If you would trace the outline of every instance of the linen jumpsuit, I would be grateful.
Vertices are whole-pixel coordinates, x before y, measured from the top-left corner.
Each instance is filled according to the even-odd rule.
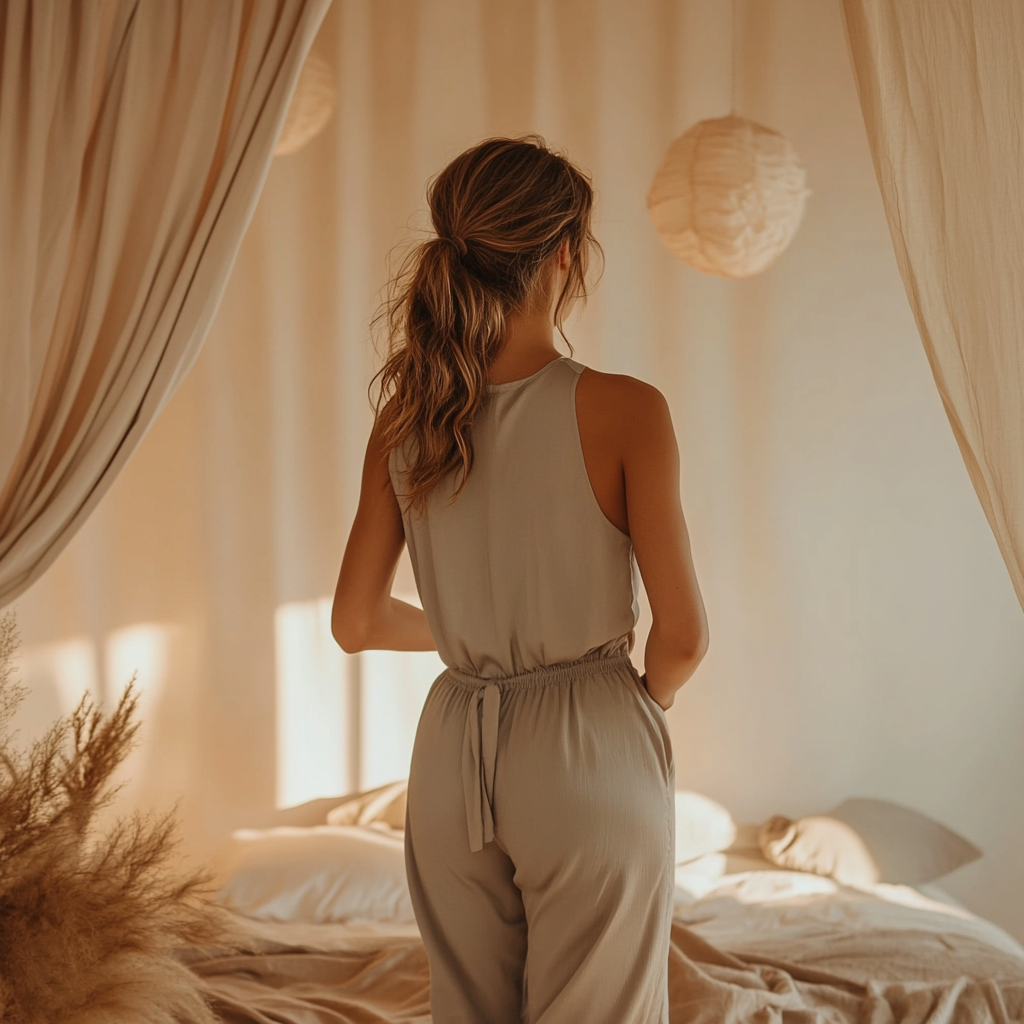
[[[406,857],[413,906],[429,959],[433,1024],[668,1024],[667,967],[673,891],[674,831],[674,765],[664,711],[649,697],[628,657],[637,615],[635,564],[630,540],[601,512],[586,472],[575,410],[575,390],[583,365],[563,356],[525,379],[492,386],[471,428],[474,460],[465,488],[453,504],[454,477],[436,486],[425,513],[404,510],[403,524],[422,604],[446,670],[436,679],[424,706],[414,745],[408,794]],[[401,497],[406,454],[397,449],[388,464],[396,493]]]

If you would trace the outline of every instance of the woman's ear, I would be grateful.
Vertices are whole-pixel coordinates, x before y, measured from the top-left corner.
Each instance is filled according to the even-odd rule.
[[[571,263],[569,241],[568,236],[561,241],[558,251],[558,261],[559,269],[564,270],[568,270]]]

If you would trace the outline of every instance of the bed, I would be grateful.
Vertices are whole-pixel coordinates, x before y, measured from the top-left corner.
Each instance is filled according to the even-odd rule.
[[[671,1024],[834,1022],[838,1024],[965,1024],[1024,1021],[1024,948],[997,926],[970,913],[934,886],[879,883],[850,885],[810,872],[780,869],[752,845],[748,829],[726,849],[689,859],[676,868],[676,899],[670,956]],[[217,1015],[228,1024],[350,1024],[430,1021],[426,955],[406,905],[396,905],[394,886],[385,892],[377,879],[377,897],[390,920],[372,920],[374,910],[342,920],[308,920],[332,915],[321,910],[293,912],[278,900],[272,917],[231,912],[232,937],[220,947],[188,950],[181,955],[199,977]],[[343,833],[361,842],[363,831],[373,844],[373,864],[399,861],[401,837],[391,826],[350,812],[324,831],[291,826],[287,841],[305,843],[312,836]],[[307,870],[291,864],[291,885]],[[358,868],[344,885],[359,881]]]

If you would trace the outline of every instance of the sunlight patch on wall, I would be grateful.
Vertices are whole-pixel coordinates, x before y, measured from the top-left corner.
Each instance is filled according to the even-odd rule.
[[[55,689],[59,702],[59,714],[69,714],[76,708],[84,695],[88,693],[97,699],[101,696],[96,648],[91,638],[83,636],[34,647],[25,652],[24,671],[26,681],[30,687],[35,685],[35,679],[41,676],[47,678]]]
[[[179,636],[176,628],[165,624],[143,622],[112,631],[99,643],[85,635],[27,647],[20,660],[19,675],[26,688],[26,699],[18,723],[26,738],[38,737],[59,718],[71,714],[87,694],[108,714],[134,675],[140,704],[137,715],[142,740],[152,727],[169,674],[170,653]],[[131,771],[124,771],[125,780],[138,773],[140,752],[136,750],[130,760]]]
[[[173,639],[171,627],[156,623],[139,623],[113,631],[107,637],[105,644],[104,674],[106,683],[105,701],[111,705],[116,702],[132,678],[136,677],[135,685],[140,697],[140,720],[146,721],[149,709],[157,707],[168,676],[169,654]]]
[[[290,807],[318,797],[347,793],[356,787],[352,769],[352,686],[358,682],[352,661],[337,645],[330,631],[331,598],[280,605],[275,613],[277,703],[277,807]]]
[[[25,699],[17,718],[16,727],[21,734],[19,740],[27,742],[40,736],[60,717],[72,712],[86,693],[98,699],[101,694],[96,646],[89,636],[79,636],[55,642],[25,646],[18,660],[16,676],[25,687]]]
[[[157,779],[166,784],[179,776],[179,769],[168,761],[159,747],[158,738],[167,725],[164,698],[171,673],[172,655],[181,643],[181,631],[175,624],[140,622],[111,631],[106,637],[103,646],[102,702],[107,713],[111,712],[133,678],[138,702],[136,720],[139,724],[138,745],[120,767],[114,779],[124,787],[118,802],[149,804],[160,791]]]
[[[445,668],[436,652],[365,651],[361,656],[361,728],[360,789],[368,789],[408,776],[411,753],[417,725],[422,707],[433,681]]]

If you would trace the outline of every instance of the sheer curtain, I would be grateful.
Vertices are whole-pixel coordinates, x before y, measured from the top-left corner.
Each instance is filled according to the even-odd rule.
[[[7,605],[44,572],[95,508],[199,353],[257,200],[300,68],[330,0],[273,0],[216,2],[109,0],[95,4],[9,0],[0,13],[0,403],[0,606]]]
[[[844,0],[843,8],[855,78],[898,264],[939,393],[973,484],[1004,559],[1019,601],[1024,607],[1024,178],[1024,6],[1014,0],[900,0]]]

